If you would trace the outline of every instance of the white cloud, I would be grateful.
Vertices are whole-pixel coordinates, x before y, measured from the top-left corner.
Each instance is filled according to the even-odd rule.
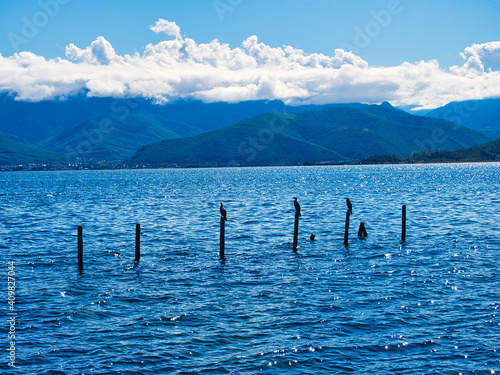
[[[123,59],[116,54],[114,49],[112,46],[104,37],[100,36],[88,47],[84,49],[77,48],[72,42],[66,48],[66,56],[71,59],[79,61],[86,62],[94,64],[109,64],[112,62],[119,62]]]
[[[159,19],[154,26],[150,26],[150,30],[158,34],[158,33],[162,32],[177,39],[181,38],[180,28],[175,22],[171,22],[164,19]]]
[[[173,22],[160,20],[150,29],[156,32],[163,32],[174,38],[146,46],[142,54],[119,56],[104,37],[99,37],[84,49],[71,44],[66,47],[66,59],[47,59],[28,52],[22,52],[9,57],[0,56],[0,92],[8,92],[20,99],[34,101],[68,97],[85,91],[88,96],[139,97],[149,98],[162,102],[183,98],[199,99],[207,102],[220,101],[232,102],[261,99],[280,99],[291,105],[301,103],[313,103],[318,104],[355,101],[377,103],[387,100],[396,105],[417,105],[423,108],[432,108],[454,101],[500,96],[500,41],[467,47],[462,55],[466,61],[463,66],[443,70],[437,61],[423,61],[391,67],[373,67],[354,53],[337,48],[332,56],[321,54],[309,54],[290,46],[272,47],[258,41],[257,36],[249,36],[238,49],[216,40],[203,44],[181,36],[180,28]]]
[[[487,72],[500,71],[500,41],[491,42],[482,44],[475,44],[467,48],[459,55],[467,61],[462,67],[454,66],[451,70],[458,74],[464,75],[471,74],[481,74]]]

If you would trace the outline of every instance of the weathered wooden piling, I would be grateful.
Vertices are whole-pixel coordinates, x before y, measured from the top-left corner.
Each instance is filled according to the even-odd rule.
[[[403,205],[402,208],[402,225],[401,240],[402,242],[406,242],[406,205]]]
[[[135,262],[139,262],[140,260],[140,242],[141,228],[140,224],[136,224],[135,244]]]
[[[77,234],[78,240],[78,266],[80,273],[83,272],[83,228],[82,226],[78,226],[78,236]]]
[[[367,232],[365,227],[365,223],[363,222],[361,222],[358,230],[358,236],[361,237],[365,237],[367,236]]]
[[[350,210],[348,209],[346,213],[345,229],[344,238],[344,246],[348,246],[349,225],[350,219]]]
[[[226,219],[222,216],[221,215],[220,222],[220,249],[219,256],[220,254],[220,259],[224,259],[225,257],[225,223]]]
[[[293,242],[293,251],[296,252],[298,247],[298,232],[299,218],[300,214],[297,210],[295,213],[294,229]]]

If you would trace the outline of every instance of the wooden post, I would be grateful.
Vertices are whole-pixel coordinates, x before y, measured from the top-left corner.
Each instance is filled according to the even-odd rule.
[[[220,259],[224,259],[225,257],[225,218],[221,216],[220,221]]]
[[[351,211],[347,210],[346,215],[345,227],[344,240],[344,246],[348,247],[348,240],[349,230],[350,212]]]
[[[140,258],[140,242],[141,228],[140,224],[136,224],[135,246],[135,262],[139,262]]]
[[[78,226],[78,267],[81,274],[83,271],[83,230],[82,226]]]
[[[402,229],[401,240],[402,242],[406,242],[406,205],[403,205],[402,208]]]
[[[300,215],[298,211],[296,211],[295,214],[294,228],[293,243],[293,251],[295,252],[297,251],[298,243],[298,233],[299,217]]]

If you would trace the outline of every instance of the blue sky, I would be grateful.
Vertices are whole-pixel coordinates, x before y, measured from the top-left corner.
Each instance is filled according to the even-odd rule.
[[[173,37],[161,32],[155,33],[149,28],[160,19],[175,23],[180,29],[180,37],[194,40],[197,45],[208,44],[217,38],[221,44],[227,43],[231,49],[242,48],[242,42],[255,35],[260,43],[271,48],[290,46],[306,55],[317,54],[333,57],[336,49],[350,50],[370,67],[392,67],[436,60],[441,70],[448,72],[451,66],[462,67],[468,58],[483,59],[486,49],[490,61],[493,53],[493,65],[483,64],[483,70],[496,69],[496,48],[486,44],[500,40],[500,1],[496,0],[275,0],[188,0],[182,1],[160,0],[107,0],[24,0],[0,2],[0,55],[6,59],[22,51],[28,51],[47,60],[58,57],[68,59],[67,46],[72,45],[83,50],[101,37],[104,48],[111,48],[119,56],[143,54],[148,45],[156,45]],[[0,90],[16,94],[19,88],[10,81],[3,85],[0,78]],[[475,44],[484,46],[463,57],[461,53]],[[73,63],[89,63],[76,55],[71,55]],[[387,99],[411,102],[410,98],[402,100],[392,93]],[[326,95],[320,101],[339,99],[338,95]],[[365,94],[361,99],[374,102],[379,99]],[[355,98],[355,93],[348,91],[345,101]],[[177,95],[187,97],[188,93],[182,88]],[[415,105],[425,105],[420,98]],[[294,84],[286,81],[288,89]],[[291,100],[293,94],[288,93],[286,97]],[[303,93],[301,100],[309,97]],[[106,95],[97,91],[95,95]],[[460,75],[466,76],[465,69]],[[162,99],[168,100],[166,93]],[[440,103],[448,99],[442,98]]]
[[[39,28],[39,34],[20,45],[20,49],[29,51],[48,57],[64,56],[64,47],[70,43],[83,46],[88,45],[99,36],[104,36],[120,54],[142,51],[146,44],[159,41],[148,28],[158,19],[162,18],[174,21],[181,27],[184,34],[200,43],[206,43],[216,38],[237,48],[248,36],[257,35],[261,41],[271,46],[291,45],[310,53],[317,52],[330,55],[344,43],[354,46],[355,28],[364,29],[368,22],[376,20],[371,12],[378,13],[388,9],[389,0],[240,0],[188,0],[182,1],[160,0],[65,0],[57,3],[60,9],[45,26]],[[399,0],[401,12],[392,16],[390,23],[382,29],[358,55],[373,65],[396,65],[406,61],[438,59],[444,67],[461,63],[459,53],[474,43],[483,43],[500,39],[500,1],[490,0]],[[50,4],[51,0],[41,1],[24,0],[20,1],[1,1],[0,6],[1,21],[0,28],[0,54],[7,56],[15,52],[7,36],[11,31],[22,36],[23,16],[31,21],[36,13],[43,10],[40,3]]]

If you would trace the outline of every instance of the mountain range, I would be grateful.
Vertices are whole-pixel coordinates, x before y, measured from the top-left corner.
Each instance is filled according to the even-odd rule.
[[[282,114],[270,113],[254,116],[236,124],[192,137],[166,140],[141,147],[129,161],[130,165],[174,165],[178,166],[195,165],[269,165],[355,161],[377,154],[393,154],[404,157],[416,152],[432,148],[454,150],[481,144],[492,140],[484,135],[446,120],[412,115],[392,107],[388,102],[380,105],[371,105],[360,108],[346,107],[331,107],[316,111],[292,114]]]
[[[257,101],[234,103],[205,103],[197,101],[180,101],[164,104],[156,104],[144,99],[78,98],[62,101],[22,102],[5,95],[0,95],[0,165],[43,163],[64,165],[72,161],[101,162],[126,162],[131,165],[244,165],[293,164],[308,162],[341,162],[359,160],[377,154],[392,154],[405,157],[414,152],[429,150],[453,150],[475,146],[487,142],[500,131],[499,99],[469,103],[454,103],[430,112],[425,116],[415,116],[392,107],[389,103],[374,105],[355,103],[332,104],[320,106],[308,105],[291,107],[280,101]],[[468,126],[463,127],[449,121],[451,118]]]
[[[79,160],[123,160],[129,158],[143,145],[167,139],[188,137],[233,124],[254,115],[269,112],[301,112],[327,107],[310,105],[289,107],[280,101],[253,101],[237,103],[216,103],[206,104],[200,101],[179,101],[164,105],[154,104],[147,100],[139,99],[81,98],[63,101],[24,102],[15,100],[6,95],[0,95],[0,134],[10,135],[31,146],[62,155],[68,159]],[[358,102],[346,105],[362,107]]]

